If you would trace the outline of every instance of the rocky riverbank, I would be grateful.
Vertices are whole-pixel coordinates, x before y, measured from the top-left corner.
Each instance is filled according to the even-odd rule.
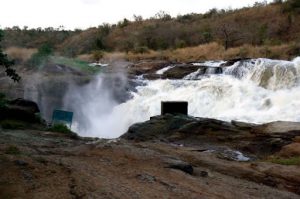
[[[127,133],[120,138],[111,140],[75,137],[71,137],[66,134],[30,129],[0,129],[0,198],[156,198],[200,198],[299,198],[300,171],[299,162],[287,165],[273,161],[275,157],[284,159],[299,157],[300,123],[278,122],[262,125],[258,125],[236,122],[224,122],[211,119],[187,117],[180,115],[167,115],[150,118],[151,120],[131,126]]]

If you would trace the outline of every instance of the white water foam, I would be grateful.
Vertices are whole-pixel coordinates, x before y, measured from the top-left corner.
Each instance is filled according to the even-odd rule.
[[[137,92],[132,93],[134,98],[126,102],[115,106],[112,111],[104,116],[98,117],[93,113],[94,120],[90,123],[96,123],[91,126],[99,126],[99,129],[93,128],[93,135],[98,135],[107,138],[115,138],[125,133],[131,124],[147,120],[152,116],[160,114],[160,101],[188,101],[189,105],[189,114],[193,116],[221,119],[226,121],[235,120],[254,123],[262,123],[280,120],[285,121],[300,121],[300,88],[299,83],[300,57],[291,62],[263,59],[253,60],[242,66],[237,64],[227,68],[223,74],[208,76],[199,80],[164,80],[146,81],[144,86],[137,87]],[[102,106],[93,102],[92,106]],[[101,129],[101,124],[105,124],[105,129]],[[90,107],[89,102],[85,106]]]
[[[163,74],[167,71],[175,67],[175,65],[171,65],[166,67],[165,67],[157,71],[156,74],[161,75]]]

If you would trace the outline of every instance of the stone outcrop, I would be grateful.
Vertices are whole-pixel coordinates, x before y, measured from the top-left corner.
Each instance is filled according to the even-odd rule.
[[[300,135],[300,123],[282,122],[276,122],[260,125],[251,124],[233,121],[231,122],[227,122],[214,119],[202,118],[197,118],[181,115],[172,115],[168,114],[163,116],[156,116],[145,122],[132,125],[122,137],[129,140],[143,141],[156,140],[164,140],[170,142],[184,143],[186,145],[210,145],[227,146],[252,154],[258,157],[264,157],[274,153],[280,151],[282,147],[291,143],[295,137]]]
[[[0,109],[0,120],[7,120],[5,119],[12,120],[18,120],[28,122],[40,122],[40,120],[37,116],[40,112],[38,105],[34,102],[32,101],[19,98],[8,102],[6,106]]]

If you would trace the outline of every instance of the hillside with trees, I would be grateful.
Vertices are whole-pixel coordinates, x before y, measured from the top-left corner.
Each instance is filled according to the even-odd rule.
[[[261,53],[256,56],[264,56],[274,58],[290,58],[300,53],[300,0],[275,0],[271,3],[256,3],[252,6],[234,10],[231,9],[223,10],[212,9],[204,14],[198,14],[194,13],[172,17],[168,13],[161,11],[157,13],[154,17],[148,19],[144,19],[140,16],[134,16],[132,21],[125,19],[116,24],[103,24],[99,26],[85,30],[66,30],[62,27],[56,28],[43,28],[32,29],[15,27],[4,29],[5,37],[3,43],[4,48],[14,47],[29,48],[39,48],[46,43],[52,47],[54,51],[64,56],[73,57],[84,54],[96,54],[100,52],[122,52],[130,56],[138,54],[144,55],[155,52],[173,51],[177,49],[188,49],[191,47],[216,45],[223,50],[222,53],[238,48],[238,53],[229,56],[230,58],[236,56],[253,56],[250,51],[256,48],[260,48]],[[207,59],[211,56],[203,56],[203,59]],[[171,53],[164,53],[166,57]]]

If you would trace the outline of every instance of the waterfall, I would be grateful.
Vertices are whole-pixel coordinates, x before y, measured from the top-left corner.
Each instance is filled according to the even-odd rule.
[[[132,92],[132,98],[124,103],[116,105],[104,114],[96,114],[97,110],[101,110],[102,104],[95,99],[91,101],[88,100],[81,106],[90,107],[93,117],[89,122],[91,128],[87,128],[80,132],[81,135],[92,135],[100,137],[113,138],[117,137],[126,132],[129,126],[137,122],[141,122],[147,120],[152,116],[160,114],[160,101],[188,101],[189,105],[189,114],[196,117],[203,117],[214,118],[227,121],[235,120],[254,123],[262,123],[281,120],[284,121],[300,121],[300,86],[299,82],[300,62],[300,57],[292,61],[286,61],[263,59],[252,59],[244,61],[239,61],[230,66],[220,66],[225,62],[210,62],[214,64],[206,75],[199,75],[197,71],[190,74],[183,79],[177,80],[160,79],[156,80],[138,80],[144,83],[140,86],[136,87],[136,91]],[[161,75],[171,67],[167,69],[158,71]],[[90,92],[97,92],[95,86]],[[199,67],[203,66],[203,63],[198,63]],[[223,68],[221,73],[218,68]],[[105,100],[110,102],[109,98]]]

